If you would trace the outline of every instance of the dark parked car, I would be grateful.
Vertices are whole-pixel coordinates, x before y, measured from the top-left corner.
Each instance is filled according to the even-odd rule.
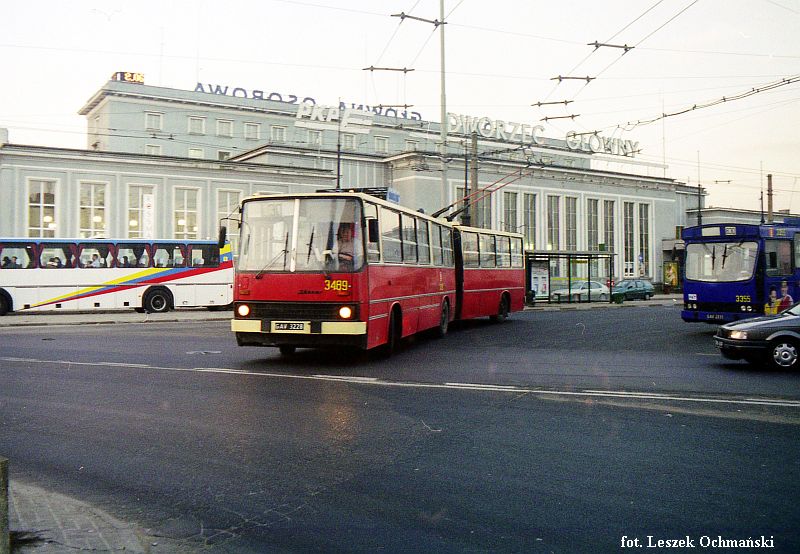
[[[654,288],[652,284],[646,280],[634,279],[627,279],[621,281],[614,286],[613,291],[615,296],[619,294],[623,296],[624,300],[629,300],[638,299],[647,300],[653,297],[654,293]]]
[[[794,369],[798,367],[800,354],[800,303],[795,305],[777,315],[737,321],[723,325],[719,328],[714,338],[716,344],[724,357],[735,360],[742,359],[755,364],[765,363],[776,369]]]

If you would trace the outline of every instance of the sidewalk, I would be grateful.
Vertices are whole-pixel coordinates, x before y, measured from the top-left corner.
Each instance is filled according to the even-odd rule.
[[[95,312],[70,312],[54,313],[50,312],[30,313],[12,313],[0,318],[0,328],[9,327],[48,325],[72,325],[171,322],[222,320],[233,319],[233,311],[210,311],[203,309],[183,309],[160,314],[138,313],[132,310]],[[682,305],[683,298],[681,294],[658,294],[649,300],[626,301],[621,304],[595,301],[591,302],[557,302],[538,301],[533,305],[526,306],[525,310],[543,311],[578,310],[590,309],[644,307],[653,306]]]
[[[649,300],[628,300],[620,304],[596,301],[588,302],[548,302],[547,300],[537,301],[533,306],[527,305],[526,310],[543,311],[580,310],[610,308],[614,309],[659,306],[683,306],[683,294],[656,294]]]
[[[157,546],[157,541],[137,532],[134,526],[121,522],[103,511],[72,498],[34,486],[11,481],[9,493],[9,503],[10,515],[9,528],[12,534],[12,553],[58,554],[79,551],[98,551],[102,552],[121,551],[136,553],[150,552],[152,546]],[[24,532],[28,541],[16,545],[13,536]]]

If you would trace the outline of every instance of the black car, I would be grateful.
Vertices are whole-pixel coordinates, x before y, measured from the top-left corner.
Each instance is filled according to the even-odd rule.
[[[765,363],[777,369],[794,369],[798,367],[800,356],[800,302],[777,315],[737,321],[723,325],[719,328],[714,338],[715,344],[725,358],[737,360],[743,359],[754,364]]]

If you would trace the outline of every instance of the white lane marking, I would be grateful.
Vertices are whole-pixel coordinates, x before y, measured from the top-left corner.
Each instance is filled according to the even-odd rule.
[[[340,381],[358,383],[370,383],[378,381],[378,378],[368,377],[350,376],[328,375],[320,374],[316,374],[312,376],[317,379]]]
[[[376,378],[352,376],[324,375],[297,375],[281,373],[270,373],[224,368],[184,368],[110,362],[84,362],[61,360],[49,360],[0,357],[0,361],[20,361],[33,363],[70,365],[75,366],[108,366],[112,367],[182,372],[231,374],[270,378],[343,382],[355,384],[424,389],[466,390],[488,392],[504,392],[525,393],[537,395],[600,398],[620,398],[702,403],[713,404],[752,405],[793,408],[800,408],[800,400],[790,400],[759,398],[747,398],[737,399],[713,397],[690,396],[679,396],[662,393],[654,393],[589,389],[580,391],[547,390],[543,389],[485,384],[463,383],[429,383],[386,381]]]

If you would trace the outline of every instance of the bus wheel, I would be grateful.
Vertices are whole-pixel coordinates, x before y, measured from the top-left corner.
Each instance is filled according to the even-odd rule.
[[[498,308],[498,312],[496,315],[490,316],[490,319],[495,322],[501,322],[507,319],[509,314],[508,298],[504,295],[501,298]]]
[[[390,316],[388,327],[387,341],[384,347],[385,356],[390,356],[396,353],[399,349],[402,332],[402,328],[401,317],[398,310],[393,310]]]
[[[773,368],[783,370],[796,368],[798,364],[799,351],[797,342],[791,339],[785,338],[779,338],[771,343],[769,349],[768,361]]]
[[[449,325],[449,303],[446,299],[442,306],[439,325],[436,329],[436,336],[440,338],[444,337],[447,334]]]
[[[282,355],[287,356],[294,354],[296,350],[296,347],[291,345],[279,345],[279,350]]]
[[[165,313],[169,311],[171,306],[171,296],[169,292],[163,289],[157,289],[147,293],[144,298],[143,303],[143,308],[150,313]]]
[[[6,315],[8,313],[9,309],[9,305],[4,296],[0,295],[0,316]]]

